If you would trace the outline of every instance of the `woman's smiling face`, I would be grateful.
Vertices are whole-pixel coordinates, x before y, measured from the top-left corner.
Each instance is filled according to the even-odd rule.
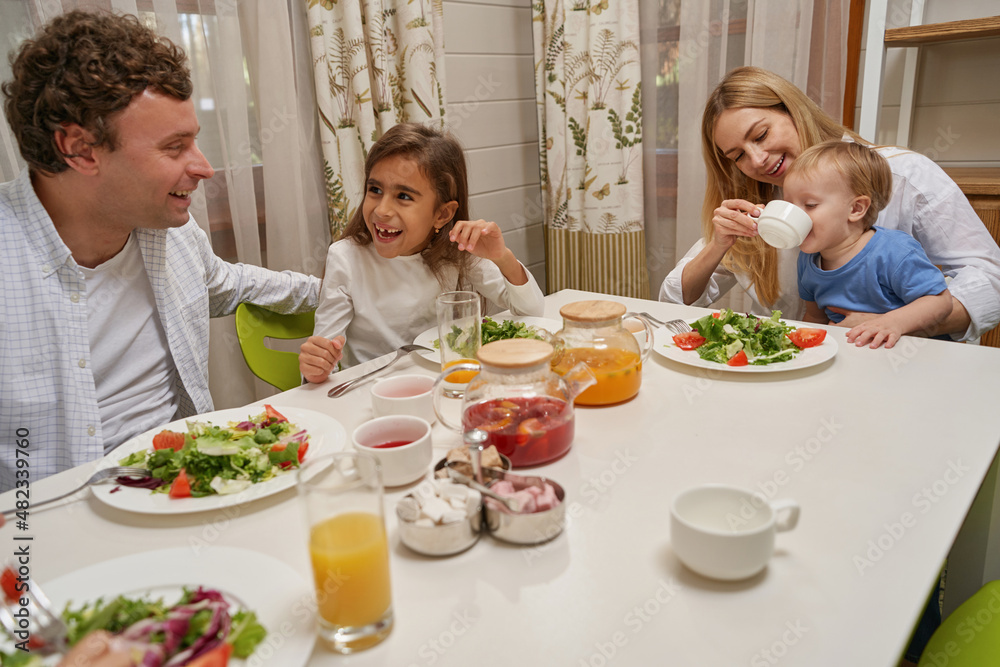
[[[714,136],[715,143],[721,153],[734,162],[739,170],[748,177],[760,182],[781,186],[788,168],[801,151],[798,133],[790,116],[783,112],[768,108],[743,107],[728,109],[721,113],[715,123]]]

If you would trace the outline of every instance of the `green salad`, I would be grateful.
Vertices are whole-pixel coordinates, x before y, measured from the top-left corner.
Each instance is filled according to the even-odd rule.
[[[217,590],[200,587],[194,589],[184,588],[179,600],[171,604],[150,596],[133,597],[119,596],[107,600],[103,598],[77,606],[68,603],[60,615],[67,628],[67,644],[71,647],[95,630],[105,630],[117,636],[120,646],[130,652],[136,664],[205,665],[224,665],[230,656],[247,659],[267,635],[267,630],[258,620],[255,612],[232,607],[229,601]],[[44,664],[38,653],[25,649],[7,653],[0,651],[0,664],[21,667],[40,667]],[[44,641],[33,635],[26,643],[42,649]],[[11,592],[4,589],[4,598],[12,599]]]
[[[681,349],[695,349],[702,359],[728,365],[763,365],[791,360],[802,350],[788,338],[788,334],[796,329],[780,320],[781,311],[774,311],[769,318],[762,318],[749,314],[741,315],[730,309],[725,309],[701,318],[692,324],[692,333],[705,339],[696,345],[683,343],[677,338],[692,337],[688,334],[682,334],[674,339]]]
[[[265,481],[299,466],[304,459],[309,445],[309,434],[291,422],[270,405],[265,405],[264,413],[224,426],[188,419],[186,433],[165,430],[153,437],[152,449],[140,450],[120,460],[120,465],[145,467],[151,472],[151,479],[125,485],[151,488],[154,492],[167,493],[173,498],[198,497],[216,494],[224,495],[241,492],[253,484]]]
[[[505,320],[498,322],[489,317],[484,317],[481,324],[481,345],[500,340],[522,338],[543,339],[538,328],[525,323],[512,320]],[[470,332],[453,325],[452,330],[447,336],[447,340],[449,348],[457,351],[464,356],[472,358],[474,354],[470,341]],[[436,350],[440,347],[440,339],[435,339],[432,344]]]

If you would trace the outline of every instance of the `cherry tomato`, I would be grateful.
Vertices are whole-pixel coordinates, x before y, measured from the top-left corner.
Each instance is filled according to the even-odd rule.
[[[265,404],[265,412],[268,418],[275,420],[271,423],[277,423],[284,422],[288,421],[283,415],[276,410],[270,405]]]
[[[185,437],[183,433],[175,432],[167,430],[163,430],[153,438],[152,442],[154,450],[157,450],[169,448],[178,451],[184,446],[185,441]]]
[[[309,447],[309,442],[304,442],[299,444],[297,452],[297,458],[300,465],[303,462]],[[270,451],[279,452],[284,451],[287,447],[287,443],[275,443],[270,449]],[[291,463],[287,461],[279,465],[284,468],[291,465]]]
[[[232,645],[226,642],[224,642],[210,651],[200,656],[192,662],[187,663],[188,667],[226,667],[228,661],[233,649]]]
[[[739,352],[727,361],[727,365],[732,366],[745,366],[749,364],[748,359],[746,354],[744,350],[740,350]]]
[[[701,346],[707,339],[695,331],[691,331],[673,336],[674,343],[680,348],[686,350],[693,350]]]
[[[172,498],[182,498],[191,497],[191,490],[190,483],[186,475],[186,471],[182,468],[180,472],[171,485],[169,492],[169,496]]]
[[[20,595],[18,588],[17,576],[13,569],[8,567],[4,569],[0,576],[0,588],[6,601],[12,602],[19,599]]]
[[[809,328],[798,328],[786,335],[798,348],[803,349],[820,345],[825,339],[827,331],[823,329]]]

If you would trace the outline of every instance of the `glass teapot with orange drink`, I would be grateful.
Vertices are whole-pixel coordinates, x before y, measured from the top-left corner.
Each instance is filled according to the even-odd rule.
[[[590,300],[568,303],[559,310],[564,322],[563,327],[555,336],[559,350],[552,363],[553,370],[561,375],[580,363],[585,363],[596,376],[596,383],[576,397],[577,405],[605,405],[619,403],[630,399],[638,393],[641,383],[642,364],[650,353],[653,343],[653,330],[646,318],[634,313],[629,313],[622,303],[603,300]],[[646,334],[645,342],[642,348],[634,335],[623,326],[623,318],[633,317],[642,323]]]
[[[495,445],[499,453],[510,458],[513,468],[539,465],[561,457],[569,450],[574,436],[574,398],[597,381],[592,371],[584,363],[569,369],[561,375],[554,374],[550,365],[555,349],[546,341],[530,339],[511,339],[492,342],[482,346],[477,353],[479,364],[459,364],[442,373],[435,382],[433,393],[435,411],[440,422],[447,427],[459,432],[477,429],[490,434],[484,446]],[[452,371],[479,370],[479,374],[471,380],[465,390],[461,408],[461,424],[456,424],[442,412],[445,379]]]

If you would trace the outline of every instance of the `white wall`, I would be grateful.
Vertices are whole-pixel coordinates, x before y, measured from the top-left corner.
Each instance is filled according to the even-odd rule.
[[[538,163],[538,136],[534,90],[534,64],[530,0],[445,0],[444,5],[445,57],[445,79],[449,126],[465,147],[469,171],[471,216],[496,221],[503,230],[506,244],[535,276],[544,291],[544,249]]]
[[[931,157],[944,166],[971,166],[1000,167],[1000,75],[1000,38],[947,43],[920,47],[913,119],[908,146]],[[886,66],[883,90],[883,105],[876,142],[895,144],[906,48],[891,48],[886,51]],[[1000,13],[996,0],[923,0],[923,23],[935,23],[990,16]],[[909,25],[911,0],[890,0],[886,23],[887,29]],[[859,77],[858,104],[862,94]],[[862,72],[866,53],[862,50]]]

